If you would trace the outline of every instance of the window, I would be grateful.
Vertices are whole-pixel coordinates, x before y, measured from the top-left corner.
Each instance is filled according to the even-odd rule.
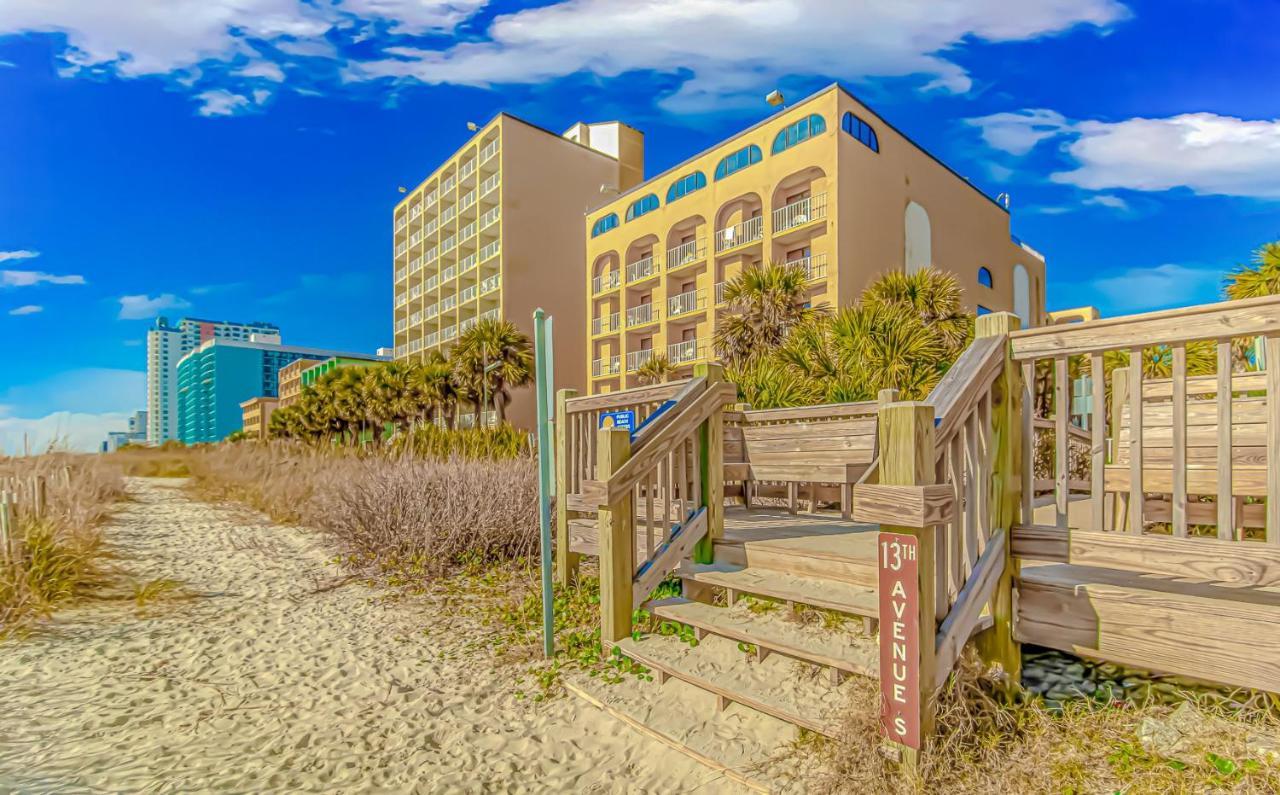
[[[842,129],[873,151],[879,153],[878,138],[874,129],[860,118],[850,112],[845,112],[842,121]]]
[[[977,315],[980,316],[986,315],[991,313],[991,309],[981,305],[977,305]]]
[[[716,168],[715,177],[717,181],[749,166],[760,162],[762,158],[762,153],[759,147],[755,145],[750,145],[722,159]]]
[[[692,192],[706,187],[705,175],[698,171],[687,175],[674,182],[668,189],[666,200],[668,204]]]
[[[626,215],[626,219],[628,222],[659,208],[659,198],[654,194],[649,194],[632,203],[628,209]]]
[[[779,132],[773,141],[772,153],[777,154],[811,137],[824,133],[826,128],[824,119],[821,115],[813,114],[790,125]]]
[[[611,213],[598,219],[594,224],[592,230],[592,237],[596,237],[616,227],[620,224],[616,213]]]
[[[979,268],[978,275],[978,281],[980,285],[989,288],[993,287],[992,275],[990,271],[987,267],[984,266]]]

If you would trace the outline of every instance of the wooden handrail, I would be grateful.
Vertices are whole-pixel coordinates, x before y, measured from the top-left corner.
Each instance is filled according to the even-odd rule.
[[[576,397],[566,400],[566,411],[570,414],[593,410],[610,409],[664,401],[677,394],[691,379],[682,380],[596,395]]]
[[[670,400],[670,405],[665,408],[661,407],[654,413],[662,412],[659,416],[650,415],[650,419],[632,434],[632,454],[644,446],[649,439],[654,437],[662,427],[687,409],[700,396],[706,391],[708,381],[704,378],[695,378],[688,381]]]
[[[973,410],[978,400],[988,391],[1003,367],[1007,338],[1002,335],[976,339],[961,355],[931,392],[925,402],[934,408],[937,445],[940,451],[945,449],[953,433]]]

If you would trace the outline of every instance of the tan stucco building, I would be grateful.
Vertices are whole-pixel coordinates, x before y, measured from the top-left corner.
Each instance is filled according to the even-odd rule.
[[[621,123],[576,124],[561,136],[504,113],[484,126],[396,206],[393,213],[395,359],[419,360],[435,349],[446,352],[458,336],[483,317],[509,319],[532,338],[532,313],[539,305],[555,317],[557,383],[586,386],[586,340],[580,331],[587,325],[581,274],[587,250],[581,217],[606,196],[632,188],[643,176],[643,135]],[[532,429],[537,411],[531,389],[514,395],[508,419],[518,426]]]
[[[277,398],[265,397],[255,397],[240,404],[243,416],[243,422],[242,429],[246,436],[253,439],[267,439],[270,419],[275,410],[280,407],[280,402]]]
[[[302,372],[319,363],[320,359],[302,358],[294,361],[280,369],[278,376],[278,385],[279,407],[286,408],[297,402],[302,392]]]
[[[1008,210],[906,137],[836,84],[625,192],[586,215],[586,356],[591,394],[636,386],[635,369],[659,351],[682,368],[714,357],[711,344],[724,283],[750,262],[798,262],[808,271],[812,304],[849,305],[878,274],[897,269],[917,270],[932,265],[957,275],[968,306],[976,312],[1013,310],[1029,325],[1044,320],[1045,263],[1043,257],[1011,236]]]

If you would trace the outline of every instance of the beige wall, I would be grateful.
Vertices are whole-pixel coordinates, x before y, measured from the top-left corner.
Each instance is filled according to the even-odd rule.
[[[278,390],[279,406],[283,408],[296,403],[301,393],[301,373],[320,361],[315,359],[300,359],[288,364],[279,371],[278,380]]]
[[[241,404],[242,412],[242,428],[245,434],[252,438],[265,438],[267,433],[271,416],[279,406],[279,401],[273,398],[259,397]]]

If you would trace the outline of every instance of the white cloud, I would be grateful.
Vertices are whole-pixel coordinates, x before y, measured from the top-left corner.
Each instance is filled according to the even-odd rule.
[[[489,41],[465,41],[446,50],[399,48],[388,51],[393,57],[350,66],[347,73],[352,79],[407,78],[431,84],[454,83],[483,86],[506,83],[536,83],[582,71],[610,77],[637,70],[653,70],[672,75],[691,75],[664,104],[673,111],[704,112],[709,101],[741,105],[758,101],[760,92],[788,75],[817,73],[849,79],[871,76],[924,75],[930,87],[963,93],[972,83],[966,71],[943,54],[971,39],[997,42],[1026,40],[1061,32],[1081,23],[1104,27],[1128,16],[1128,9],[1116,0],[1029,0],[1013,5],[997,0],[940,3],[935,0],[901,0],[891,3],[853,3],[843,0],[570,0],[497,17],[488,30]]]
[[[39,252],[28,250],[16,250],[12,251],[0,251],[0,261],[27,259],[34,258],[39,256]]]
[[[13,417],[0,415],[0,454],[22,454],[26,448],[33,453],[41,452],[52,447],[57,449],[90,452],[98,450],[108,431],[127,429],[128,413],[115,413],[93,414],[69,412],[56,412],[34,418]]]
[[[390,31],[394,33],[419,34],[451,29],[485,5],[487,0],[449,0],[445,2],[425,2],[421,0],[342,0],[339,9],[359,20],[379,19],[388,21]]]
[[[164,293],[154,297],[144,294],[123,296],[119,298],[120,308],[119,319],[148,319],[165,310],[190,308],[191,304],[183,298],[170,293]]]
[[[284,82],[287,76],[281,66],[271,61],[259,60],[251,63],[247,66],[234,72],[239,76],[253,78],[260,78],[276,82]]]
[[[252,103],[248,97],[223,89],[213,89],[196,94],[196,98],[203,103],[198,110],[199,115],[207,117],[222,116],[231,116],[252,108]]]
[[[1145,268],[1133,268],[1100,277],[1086,283],[1088,293],[1099,295],[1106,300],[1109,314],[1150,311],[1178,306],[1184,306],[1215,301],[1220,293],[1224,275],[1222,268],[1195,268],[1171,263]]]
[[[1106,207],[1111,209],[1124,210],[1130,209],[1129,204],[1122,198],[1117,196],[1106,194],[1100,194],[1084,199],[1082,203],[1085,205]]]
[[[265,103],[272,95],[271,91],[264,89],[255,89],[252,93],[253,99],[256,104],[261,105]]]
[[[1191,113],[1163,118],[1134,118],[1117,122],[1071,120],[1049,109],[1025,109],[1019,112],[1001,113],[968,120],[982,130],[982,137],[991,147],[1016,155],[1026,155],[1043,140],[1061,140],[1063,153],[1073,162],[1075,168],[1050,175],[1053,181],[1095,191],[1122,189],[1153,192],[1185,187],[1200,195],[1223,195],[1280,200],[1280,119],[1250,120],[1210,113]],[[1124,201],[1117,197],[1098,198],[1093,203],[1120,208]]]
[[[28,287],[43,283],[58,285],[82,285],[87,283],[82,275],[58,275],[46,273],[41,271],[11,270],[0,270],[0,287]]]
[[[12,316],[22,316],[40,313],[43,312],[44,307],[39,305],[23,305],[10,310],[9,310],[8,314]]]

